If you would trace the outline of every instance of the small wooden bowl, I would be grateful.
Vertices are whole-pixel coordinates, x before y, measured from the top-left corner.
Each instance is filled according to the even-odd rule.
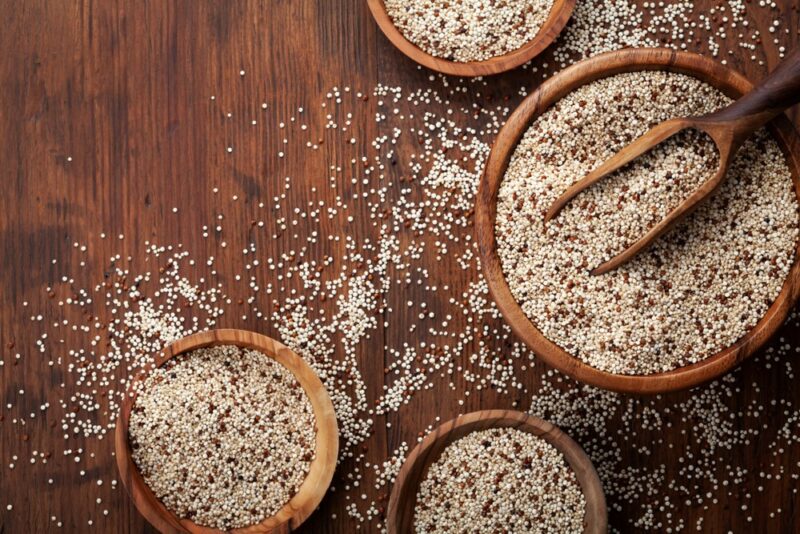
[[[316,420],[316,457],[312,462],[307,476],[296,495],[277,513],[255,525],[230,531],[243,534],[287,533],[297,529],[319,505],[331,482],[336,465],[338,452],[338,428],[333,405],[322,383],[316,374],[304,360],[284,345],[266,336],[244,330],[222,329],[202,332],[180,339],[167,347],[156,357],[156,363],[159,367],[172,358],[199,348],[221,345],[233,345],[257,350],[289,369],[308,395]],[[178,518],[163,505],[146,484],[133,461],[128,436],[128,430],[130,415],[137,396],[128,394],[124,399],[116,426],[115,441],[117,464],[122,480],[139,512],[156,528],[163,533],[198,533],[209,534],[221,532],[216,529],[200,526],[187,519]],[[129,393],[134,383],[145,379],[147,374],[143,373],[136,377],[129,387]]]
[[[592,81],[620,73],[647,70],[663,70],[691,75],[712,85],[730,97],[737,98],[752,89],[752,84],[740,74],[710,59],[695,54],[662,49],[629,49],[602,54],[569,67],[541,85],[539,89],[525,99],[509,118],[495,140],[480,183],[476,203],[476,235],[479,245],[483,272],[494,299],[505,318],[517,335],[544,361],[580,382],[619,392],[645,394],[653,394],[690,388],[720,376],[750,356],[768,340],[783,323],[797,299],[800,288],[800,249],[777,298],[754,328],[733,345],[700,362],[667,372],[644,375],[628,375],[607,373],[585,364],[545,337],[528,318],[514,298],[504,277],[495,239],[495,224],[498,191],[515,148],[531,122],[557,101],[575,89]],[[795,191],[800,201],[800,166],[794,154],[800,147],[800,141],[788,117],[780,116],[769,125],[770,131],[784,153],[792,174]]]
[[[562,453],[576,476],[586,501],[585,534],[601,534],[607,532],[608,523],[606,501],[600,480],[589,458],[577,443],[557,427],[541,419],[514,410],[483,410],[460,416],[443,424],[426,436],[411,452],[402,466],[393,487],[388,506],[386,526],[389,534],[404,534],[413,532],[414,513],[418,489],[430,465],[437,460],[447,446],[470,433],[491,428],[501,428],[512,427],[535,435],[547,441]]]
[[[367,0],[368,5],[378,25],[387,38],[403,53],[416,62],[435,71],[450,75],[472,77],[496,74],[513,69],[529,61],[539,54],[551,44],[564,28],[574,9],[576,0],[555,0],[548,17],[534,38],[523,46],[511,52],[482,61],[464,62],[456,62],[437,57],[427,53],[408,40],[394,24],[385,7],[384,0]]]

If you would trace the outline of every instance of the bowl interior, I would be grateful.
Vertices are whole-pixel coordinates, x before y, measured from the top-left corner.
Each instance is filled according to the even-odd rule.
[[[309,472],[296,495],[277,513],[255,525],[233,531],[244,533],[282,532],[290,528],[295,529],[314,511],[324,496],[331,482],[338,455],[338,428],[333,405],[322,383],[316,374],[304,360],[284,345],[268,337],[253,332],[231,329],[223,329],[203,332],[183,338],[166,347],[156,358],[156,367],[173,358],[196,349],[218,345],[234,345],[257,350],[288,368],[304,389],[312,405],[316,422],[315,458],[309,468]],[[164,506],[147,485],[132,460],[128,434],[129,418],[137,396],[133,393],[125,396],[116,427],[115,443],[117,462],[123,482],[140,513],[154,526],[162,532],[216,533],[221,531],[198,525],[187,519],[177,517]],[[139,374],[129,386],[130,393],[134,383],[145,379],[146,374]]]
[[[386,36],[400,51],[413,60],[431,69],[445,74],[470,77],[496,74],[513,69],[531,60],[549,46],[561,32],[571,16],[574,9],[576,0],[555,0],[548,17],[534,38],[518,49],[483,61],[463,62],[456,62],[434,56],[424,51],[406,38],[394,24],[385,7],[384,0],[366,0],[379,27]]]
[[[667,372],[644,375],[625,375],[608,373],[589,366],[571,355],[545,337],[527,317],[511,293],[502,270],[495,238],[495,222],[498,191],[514,149],[532,121],[562,97],[575,89],[592,81],[619,73],[646,70],[665,70],[691,75],[712,85],[730,97],[737,98],[752,89],[752,84],[738,73],[705,57],[694,54],[663,49],[628,49],[600,55],[572,66],[556,75],[525,99],[512,114],[496,138],[482,176],[476,201],[476,235],[480,249],[482,269],[495,302],[514,331],[539,357],[576,380],[606,389],[629,393],[652,394],[685,389],[718,377],[751,355],[768,340],[783,323],[797,299],[800,274],[798,251],[779,295],[755,327],[735,344],[700,362]],[[796,196],[800,189],[798,161],[794,155],[800,146],[794,127],[784,115],[769,124],[770,131],[783,152],[791,172]]]
[[[493,428],[513,427],[540,437],[558,449],[564,456],[576,476],[586,500],[585,533],[597,534],[607,531],[607,511],[604,493],[598,476],[590,460],[578,444],[557,427],[543,420],[521,412],[506,410],[485,410],[467,414],[446,422],[430,433],[413,449],[403,464],[393,487],[388,507],[387,528],[390,534],[413,532],[414,513],[418,489],[430,465],[437,460],[444,449],[453,442],[472,432]]]

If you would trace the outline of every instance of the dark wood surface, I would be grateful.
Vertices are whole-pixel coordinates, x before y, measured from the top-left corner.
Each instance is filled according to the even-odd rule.
[[[392,47],[371,19],[365,0],[206,1],[155,2],[3,0],[0,27],[0,281],[0,351],[5,367],[0,370],[0,533],[54,532],[51,514],[63,522],[63,532],[85,532],[90,517],[95,531],[120,533],[153,532],[133,507],[121,486],[113,492],[107,482],[116,475],[112,439],[88,442],[86,453],[97,457],[86,477],[80,477],[70,459],[55,455],[47,465],[26,465],[32,450],[59,452],[63,447],[58,404],[21,427],[10,422],[18,415],[36,411],[66,377],[35,350],[44,323],[30,322],[31,310],[53,310],[46,323],[59,319],[44,289],[64,273],[74,274],[78,287],[93,287],[114,252],[143,258],[143,242],[152,236],[208,254],[214,248],[201,237],[201,229],[233,194],[239,194],[246,212],[248,199],[269,199],[283,192],[280,176],[296,177],[288,200],[308,201],[300,179],[306,176],[309,185],[326,183],[329,163],[350,152],[328,143],[324,148],[330,159],[310,157],[300,142],[291,143],[283,160],[274,156],[282,137],[273,130],[278,117],[287,117],[299,106],[317,104],[334,85],[369,92],[376,82],[415,88],[441,84]],[[681,507],[689,529],[703,516],[703,531],[795,532],[800,529],[797,482],[787,476],[765,485],[763,493],[746,486],[728,495],[720,490],[718,505]],[[509,408],[516,399],[524,410],[531,395],[505,396],[486,391],[465,398],[442,380],[386,419],[378,418],[374,434],[364,445],[368,461],[381,463],[402,441],[412,442],[439,415],[443,420],[481,408]],[[786,373],[753,360],[744,363],[742,392],[730,405],[742,410],[763,391],[778,391],[800,405],[800,390]],[[489,80],[480,97],[464,92],[452,98],[455,106],[469,106],[477,99],[506,99],[512,107],[520,101],[519,86],[536,87],[543,71],[518,70]],[[358,350],[371,399],[382,390],[385,342],[397,345],[408,334],[403,330],[381,332]],[[345,514],[345,492],[330,494],[302,531],[350,534],[358,523]],[[225,122],[219,107],[209,106],[210,94],[235,114],[243,114],[263,100],[270,102],[270,126],[254,133],[244,121]],[[766,440],[754,439],[751,446],[724,452],[732,465],[744,465],[756,472],[773,459]],[[353,117],[361,151],[380,133],[390,133],[391,124],[374,122],[374,109],[365,104],[364,112]],[[781,35],[786,47],[797,42],[798,15],[795,1],[783,0],[782,25],[791,29],[791,36]],[[729,63],[753,79],[763,77],[767,69],[744,58],[752,53],[735,48]],[[272,327],[251,317],[242,322],[230,313],[219,326],[252,329],[277,337]],[[800,444],[794,443],[781,453],[778,464],[796,472],[800,456]],[[226,233],[245,236],[251,219],[245,215],[226,220]],[[435,276],[462,285],[475,276],[452,266]],[[520,374],[533,392],[547,368],[542,362]],[[754,53],[773,67],[777,62],[777,48],[765,37],[764,49]],[[422,295],[415,286],[390,297],[393,307]],[[365,221],[356,220],[348,231],[367,237],[377,231]],[[772,15],[754,10],[753,19],[766,37]],[[653,461],[673,473],[680,467],[667,453]],[[230,280],[241,266],[219,264],[219,277]],[[610,521],[627,531],[625,510],[611,513]],[[800,344],[800,334],[786,326],[779,335]],[[323,129],[322,113],[309,114],[310,127]],[[73,242],[91,243],[84,257],[74,254]],[[362,491],[373,499],[386,492],[365,484]],[[739,495],[754,494],[747,511],[742,511]],[[84,337],[63,331],[65,340],[73,346]],[[125,240],[95,238],[102,230],[112,237],[124,232]],[[281,245],[261,243],[273,257]],[[20,456],[14,471],[6,468],[13,454]],[[107,481],[101,492],[94,484],[98,477]],[[784,511],[773,520],[767,516],[778,507]],[[321,232],[338,230],[326,220]],[[230,157],[224,150],[229,143],[237,148]],[[687,394],[664,397],[664,405]],[[646,445],[652,436],[631,437]],[[180,218],[171,213],[172,206],[180,206]],[[461,389],[465,380],[457,376],[453,381]],[[706,51],[702,39],[694,50]],[[778,416],[765,412],[764,421]],[[221,195],[209,193],[217,185]]]

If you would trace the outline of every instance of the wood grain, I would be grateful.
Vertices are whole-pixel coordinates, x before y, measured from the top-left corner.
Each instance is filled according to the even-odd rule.
[[[566,94],[592,81],[615,74],[640,70],[667,70],[691,75],[712,85],[730,97],[737,98],[751,90],[753,84],[736,72],[700,55],[661,49],[629,49],[600,55],[572,66],[551,78],[525,100],[508,120],[495,141],[480,184],[476,204],[476,232],[481,254],[483,272],[496,303],[515,332],[542,359],[578,381],[620,392],[642,394],[654,394],[690,388],[718,377],[757,351],[782,325],[800,294],[800,247],[779,295],[756,326],[733,345],[700,362],[667,372],[644,375],[628,375],[605,372],[585,364],[545,337],[535,326],[515,300],[504,276],[495,238],[495,223],[499,188],[515,148],[533,120]],[[770,130],[784,153],[792,173],[796,196],[800,199],[800,167],[795,149],[800,143],[792,125],[785,117],[778,117],[770,125]]]
[[[281,160],[274,155],[281,142],[276,125],[301,106],[319,105],[321,95],[338,85],[369,93],[376,84],[445,90],[381,34],[365,2],[348,0],[190,1],[131,2],[124,0],[80,1],[0,0],[0,186],[0,357],[0,417],[0,533],[154,533],[121,486],[110,487],[117,473],[113,439],[87,441],[81,466],[59,452],[77,443],[63,438],[60,423],[63,413],[57,404],[22,426],[12,419],[38,410],[52,396],[69,398],[77,389],[69,374],[47,361],[65,353],[39,355],[35,346],[44,325],[61,320],[61,313],[44,289],[67,274],[75,278],[74,287],[93,287],[103,276],[112,255],[131,256],[130,265],[147,267],[142,242],[179,243],[198,256],[214,254],[223,238],[203,239],[202,230],[238,194],[241,216],[225,220],[226,237],[249,234],[256,203],[285,193],[288,206],[308,202],[310,186],[330,205],[355,193],[348,180],[328,190],[329,164],[350,161],[343,148],[326,141],[320,158],[311,158],[303,143],[289,143]],[[375,431],[359,450],[366,462],[379,465],[404,442],[414,445],[420,431],[463,413],[489,408],[528,409],[530,393],[501,394],[489,388],[464,397],[469,381],[457,372],[419,393],[396,413],[375,417]],[[705,532],[738,532],[745,525],[764,533],[797,532],[800,520],[794,480],[786,476],[764,485],[764,491],[713,492],[719,504],[682,506],[681,514],[690,529],[702,518]],[[535,73],[521,68],[490,79],[466,92],[449,95],[450,108],[520,104],[520,87],[534,90],[557,65],[549,48],[535,62],[551,64]],[[379,331],[358,349],[357,360],[368,381],[367,399],[372,403],[392,381],[382,372],[390,360],[383,347],[429,339],[423,331],[412,341],[406,331],[416,316],[395,314],[391,328]],[[330,534],[377,531],[343,512],[349,501],[343,489],[356,461],[343,457],[330,493],[298,532]],[[741,391],[728,403],[733,413],[744,412],[766,392],[781,392],[800,406],[800,389],[786,371],[750,360],[741,365]],[[686,435],[677,431],[667,436],[628,436],[632,448],[646,447],[662,437],[667,442],[648,459],[634,455],[628,460],[632,466],[659,465],[672,477],[682,467],[671,453],[685,445]],[[777,47],[768,39],[754,52],[737,47],[732,38],[728,63],[754,81],[778,63]],[[727,462],[759,473],[774,453],[766,439],[753,439],[749,446],[723,452]],[[371,138],[392,134],[390,121],[375,123],[375,97],[352,120],[362,150]],[[481,276],[447,261],[431,272],[437,283],[445,279],[459,295]],[[226,313],[217,326],[259,331],[278,340],[280,334],[270,323]],[[536,392],[550,366],[540,359],[532,366],[516,365],[515,374],[531,392]],[[778,1],[787,48],[797,42],[798,15],[791,1]],[[414,283],[390,296],[389,306],[401,311],[408,300],[425,301],[429,295]],[[264,100],[271,104],[259,129],[224,117],[225,110],[243,118]],[[394,180],[405,172],[401,163],[418,150],[416,139],[401,139],[397,146],[398,166],[386,172]],[[370,473],[362,470],[365,481],[358,491],[385,508],[390,487],[375,488]],[[800,458],[800,444],[792,443],[778,458],[778,468],[793,473]],[[610,523],[625,531],[636,506],[610,511]],[[353,234],[376,240],[379,232],[366,221],[357,219],[348,227]],[[752,23],[765,37],[774,16],[767,11],[753,10]],[[286,250],[286,241],[263,239],[258,246],[273,258]],[[243,270],[240,265],[216,264],[219,278],[229,283]],[[65,331],[53,345],[80,348],[84,336]],[[53,454],[47,465],[23,466],[34,450]],[[788,343],[800,345],[800,333],[789,324],[777,333]],[[689,397],[677,392],[652,401],[662,409]],[[781,425],[778,410],[761,414],[771,428]],[[320,233],[339,234],[338,222],[324,221]],[[449,311],[447,303],[429,303],[438,318]],[[490,337],[479,340],[498,351],[510,348]],[[450,325],[455,332],[465,328],[465,318],[454,315]],[[291,175],[299,182],[285,191],[280,177]],[[318,114],[310,114],[309,129],[325,126]],[[75,256],[73,242],[87,243],[86,255]],[[717,2],[698,0],[698,10],[709,10]],[[34,310],[43,310],[42,322],[29,321]],[[708,54],[704,40],[689,49]],[[612,420],[607,431],[613,434],[624,426]],[[277,284],[275,272],[263,272],[264,279]],[[7,469],[14,454],[21,459],[14,470]],[[208,275],[208,268],[198,264],[196,275]],[[126,239],[98,239],[99,232]],[[231,156],[224,152],[229,143],[236,148]],[[448,105],[431,103],[443,114]],[[64,524],[58,530],[50,516]],[[635,504],[649,501],[643,494]],[[215,94],[217,107],[208,104]]]
[[[560,451],[575,474],[586,501],[586,512],[584,518],[585,534],[604,534],[608,530],[607,507],[601,483],[593,465],[580,446],[556,426],[548,422],[524,413],[508,410],[483,410],[460,416],[443,424],[427,435],[409,454],[399,473],[390,497],[386,524],[389,534],[408,534],[413,532],[413,522],[417,493],[430,465],[436,461],[447,446],[470,433],[491,428],[514,428],[540,437]]]
[[[385,7],[384,0],[366,0],[376,22],[384,34],[401,52],[414,61],[430,69],[449,75],[471,77],[493,75],[511,70],[533,59],[545,50],[559,35],[567,23],[574,9],[576,0],[555,0],[548,16],[537,35],[530,41],[516,50],[483,61],[461,62],[452,61],[429,54],[405,38],[394,24]]]
[[[315,457],[310,466],[308,474],[297,492],[288,503],[275,514],[250,527],[235,529],[231,531],[240,534],[275,534],[292,532],[298,528],[319,505],[329,488],[338,459],[339,442],[337,421],[332,402],[318,376],[303,359],[284,345],[266,336],[252,332],[234,329],[219,329],[202,332],[180,339],[169,345],[156,358],[155,364],[158,368],[173,358],[197,349],[221,345],[229,345],[256,350],[287,368],[297,380],[306,393],[314,411],[316,430]],[[163,533],[174,533],[213,534],[221,531],[196,524],[189,519],[177,517],[165,507],[147,485],[133,461],[128,434],[130,416],[136,401],[135,386],[147,378],[147,373],[140,373],[131,383],[121,409],[115,433],[115,447],[117,463],[121,479],[137,508],[148,521]]]

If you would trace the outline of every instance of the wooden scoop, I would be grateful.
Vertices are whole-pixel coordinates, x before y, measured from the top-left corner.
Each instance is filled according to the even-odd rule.
[[[725,108],[703,116],[672,119],[659,124],[632,142],[573,185],[552,204],[545,217],[545,223],[554,218],[567,203],[581,192],[651,149],[665,140],[686,129],[695,129],[705,133],[715,142],[719,155],[719,166],[714,176],[702,184],[686,199],[644,235],[623,251],[591,271],[593,275],[603,274],[618,267],[629,260],[695,209],[701,201],[713,193],[723,181],[737,151],[750,135],[788,108],[800,102],[800,49],[795,49],[775,70],[749,93]]]

